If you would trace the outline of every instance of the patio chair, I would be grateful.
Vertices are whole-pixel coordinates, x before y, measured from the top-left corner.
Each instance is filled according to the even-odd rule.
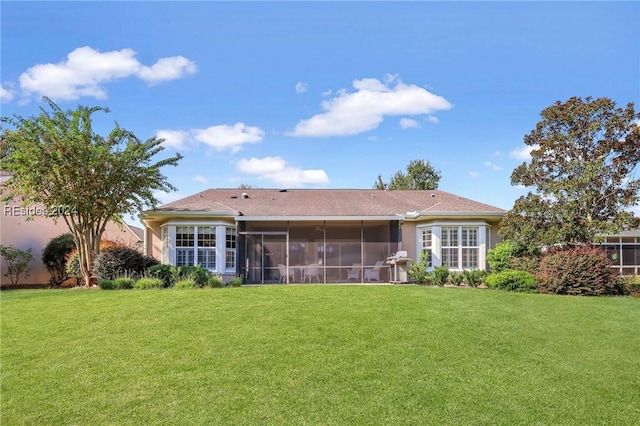
[[[286,282],[287,274],[286,269],[286,265],[282,264],[278,264],[278,268],[280,275],[279,282],[283,282],[282,283]],[[292,281],[296,280],[294,279],[293,270],[290,270],[290,273],[287,275],[291,278],[291,282]]]
[[[320,282],[320,268],[319,264],[309,264],[311,265],[307,265],[304,269],[304,282],[307,282],[307,278],[309,282],[313,282],[312,279],[316,279],[317,282]]]
[[[380,271],[385,262],[383,261],[377,261],[374,267],[372,268],[366,268],[364,271],[364,280],[367,281],[375,281],[380,282]]]
[[[360,281],[361,265],[360,263],[352,263],[352,268],[347,270],[347,281],[349,281],[352,279],[357,280],[355,281]]]

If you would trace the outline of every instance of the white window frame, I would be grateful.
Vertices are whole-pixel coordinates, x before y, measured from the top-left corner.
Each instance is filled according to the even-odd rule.
[[[432,222],[416,225],[416,249],[417,257],[426,248],[422,233],[429,228],[431,229],[431,236],[432,266],[437,267],[443,265],[449,256],[443,256],[444,249],[450,252],[456,259],[456,261],[447,265],[450,270],[461,271],[465,269],[486,269],[486,254],[489,242],[490,234],[490,225],[484,222]],[[466,254],[464,257],[465,251],[474,250],[477,254],[477,265],[472,266],[465,262]],[[474,241],[475,245],[469,245],[468,238],[463,238],[463,233],[468,233],[471,227],[475,229]],[[449,241],[448,237],[443,238],[443,230],[448,233],[450,228],[456,228],[454,233],[456,241]],[[462,246],[465,239],[466,245]]]
[[[220,273],[235,273],[236,269],[237,258],[235,252],[237,245],[237,235],[235,240],[234,249],[227,248],[227,229],[232,229],[235,236],[237,233],[236,226],[228,223],[192,222],[170,222],[163,225],[161,229],[162,235],[162,244],[163,262],[176,266],[183,256],[187,256],[188,262],[194,265],[198,265],[204,253],[210,259],[202,266],[213,272]],[[193,229],[193,245],[187,246],[178,246],[177,234],[176,230],[181,227],[189,227]],[[209,239],[206,244],[198,234],[205,235],[200,232],[203,228],[208,228],[207,233],[213,236],[213,240]],[[233,255],[234,263],[233,267],[228,266],[227,261],[227,251],[233,250]]]

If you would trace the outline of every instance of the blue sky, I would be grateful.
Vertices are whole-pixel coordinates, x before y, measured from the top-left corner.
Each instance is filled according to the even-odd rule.
[[[443,173],[439,189],[508,209],[525,190],[510,186],[511,170],[527,159],[522,137],[533,129],[543,108],[572,96],[610,97],[620,105],[640,102],[640,3],[586,2],[257,2],[1,2],[1,115],[35,115],[45,94],[65,109],[83,105],[107,106],[112,112],[96,116],[95,129],[107,134],[115,121],[144,139],[157,135],[166,138],[167,155],[179,152],[185,156],[178,167],[163,170],[179,191],[158,196],[165,203],[208,188],[236,187],[242,183],[264,188],[370,188],[381,173],[385,181],[415,158],[428,160]]]

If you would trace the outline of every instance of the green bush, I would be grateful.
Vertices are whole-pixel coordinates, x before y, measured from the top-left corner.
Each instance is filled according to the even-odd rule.
[[[162,279],[156,278],[152,278],[144,277],[146,278],[141,278],[136,281],[134,285],[134,289],[159,289],[165,287]]]
[[[624,293],[629,295],[633,297],[640,297],[640,276],[626,276],[620,278],[620,281],[624,287]]]
[[[449,278],[450,282],[455,285],[458,286],[462,284],[464,280],[464,276],[463,273],[453,272],[451,272]]]
[[[67,272],[66,263],[67,265],[67,256],[76,248],[74,238],[70,232],[56,237],[50,240],[45,247],[42,253],[42,261],[50,275],[49,285],[53,287],[58,287],[71,276]]]
[[[207,287],[216,288],[220,288],[225,286],[224,282],[220,276],[212,276],[208,279],[207,283]]]
[[[511,269],[510,262],[512,258],[517,257],[522,254],[523,248],[515,242],[510,240],[505,240],[495,246],[496,247],[487,251],[487,259],[491,272],[497,273],[507,269]]]
[[[4,260],[3,275],[9,279],[11,285],[17,285],[22,278],[27,278],[30,274],[30,268],[29,263],[34,260],[31,248],[24,250],[18,249],[12,246],[6,246],[0,245],[0,255]]]
[[[447,282],[449,275],[449,271],[447,266],[446,265],[442,265],[435,268],[432,274],[432,280],[433,284],[440,286],[442,286]]]
[[[94,275],[99,279],[113,279],[119,275],[124,274],[131,276],[142,276],[148,268],[159,263],[154,257],[147,256],[132,248],[124,246],[114,246],[103,249],[96,257],[94,263]]]
[[[541,259],[536,278],[538,282],[538,290],[542,293],[577,295],[592,295],[621,294],[621,288],[619,278],[611,268],[609,260],[604,250],[598,247],[585,246],[576,248],[552,252],[544,255]]]
[[[240,287],[243,283],[243,279],[240,277],[235,277],[229,281],[229,285],[230,285],[233,287]]]
[[[205,268],[198,266],[180,266],[173,269],[173,278],[175,282],[186,279],[190,279],[194,281],[197,287],[204,287],[208,280],[210,275],[209,271]]]
[[[135,281],[134,279],[125,277],[120,277],[113,280],[115,289],[129,289],[133,288]]]
[[[196,282],[192,279],[182,279],[177,281],[176,281],[174,285],[174,288],[179,289],[193,289],[197,288]]]
[[[154,278],[160,278],[163,282],[163,286],[168,288],[173,285],[173,273],[174,267],[169,265],[161,264],[150,266],[146,271],[146,276]]]
[[[100,280],[98,284],[101,289],[104,290],[111,290],[115,289],[115,284],[113,280]]]
[[[463,282],[472,287],[476,287],[484,282],[487,275],[487,271],[483,270],[475,269],[470,270],[464,270],[462,274],[463,274]]]
[[[492,273],[487,276],[485,281],[488,288],[518,292],[537,292],[537,286],[535,277],[531,273],[524,271],[508,270],[504,270],[497,273]]]
[[[413,281],[419,283],[431,283],[431,277],[428,271],[428,267],[430,266],[431,262],[426,252],[421,252],[419,261],[412,263],[409,269],[408,274],[409,278]]]

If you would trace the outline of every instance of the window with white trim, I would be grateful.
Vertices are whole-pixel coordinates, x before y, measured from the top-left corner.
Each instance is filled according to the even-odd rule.
[[[223,225],[168,225],[163,228],[162,240],[163,244],[162,250],[164,263],[171,263],[177,266],[194,266],[198,265],[210,270],[220,272],[229,272],[236,269],[236,228]]]
[[[236,229],[233,227],[226,227],[225,248],[225,265],[227,269],[234,269],[236,262]]]
[[[432,253],[433,249],[432,242],[432,231],[431,227],[420,228],[420,248],[421,254],[425,252],[427,262],[427,266],[432,266]]]
[[[198,226],[197,239],[197,257],[198,261],[196,264],[205,268],[215,270],[216,268],[216,227],[210,226]]]
[[[479,248],[478,227],[463,226],[461,229],[462,238],[461,245],[461,251],[462,269],[478,269],[479,265]]]
[[[175,255],[176,262],[176,266],[194,266],[194,245],[195,239],[194,226],[177,226],[176,229],[175,245],[176,257]]]
[[[446,266],[450,269],[460,269],[459,262],[459,226],[443,226],[441,229],[441,253],[442,265]]]

